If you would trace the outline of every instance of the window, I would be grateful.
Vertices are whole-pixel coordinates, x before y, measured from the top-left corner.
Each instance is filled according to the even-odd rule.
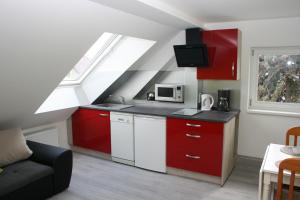
[[[104,32],[99,38],[85,54],[73,68],[66,76],[60,84],[61,85],[68,85],[79,84],[93,69],[96,65],[113,47],[120,39],[123,36],[116,34]]]
[[[274,114],[295,115],[300,115],[300,47],[279,47],[277,48],[274,47],[270,48],[252,48],[252,55],[250,75],[250,87],[249,112],[258,112]]]

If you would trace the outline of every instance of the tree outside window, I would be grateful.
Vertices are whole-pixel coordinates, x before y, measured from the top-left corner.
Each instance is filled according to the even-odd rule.
[[[258,89],[257,94],[258,101],[284,102],[293,103],[300,103],[300,55],[275,55],[271,56],[265,55],[259,55],[259,61],[258,84]]]
[[[287,112],[300,113],[300,63],[300,47],[274,47],[270,48],[252,48],[252,54],[250,80],[250,86],[249,105],[247,109],[274,112]]]

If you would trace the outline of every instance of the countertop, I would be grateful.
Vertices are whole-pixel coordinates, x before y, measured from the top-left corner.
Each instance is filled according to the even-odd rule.
[[[226,123],[239,114],[239,110],[233,110],[229,112],[213,111],[203,111],[193,116],[177,115],[172,114],[172,113],[181,109],[182,108],[170,108],[166,107],[148,106],[134,106],[127,108],[126,108],[119,110],[111,108],[103,107],[96,105],[88,105],[86,106],[80,106],[80,108],[94,109],[101,110],[115,111],[116,112],[129,113],[147,115],[170,117],[186,119],[198,120],[215,122],[219,122]]]

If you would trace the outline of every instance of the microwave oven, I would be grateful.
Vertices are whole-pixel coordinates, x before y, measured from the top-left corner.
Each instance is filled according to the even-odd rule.
[[[178,102],[184,102],[184,87],[183,85],[173,84],[155,84],[155,100],[159,101]]]

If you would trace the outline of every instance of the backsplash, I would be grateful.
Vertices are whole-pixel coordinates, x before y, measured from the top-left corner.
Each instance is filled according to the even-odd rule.
[[[231,103],[230,104],[231,108],[238,109],[240,109],[240,92],[241,84],[240,80],[199,80],[198,83],[199,92],[211,94],[214,98],[215,99],[215,103],[214,106],[218,105],[217,104],[218,89],[230,89],[231,91],[231,100],[230,98]]]

